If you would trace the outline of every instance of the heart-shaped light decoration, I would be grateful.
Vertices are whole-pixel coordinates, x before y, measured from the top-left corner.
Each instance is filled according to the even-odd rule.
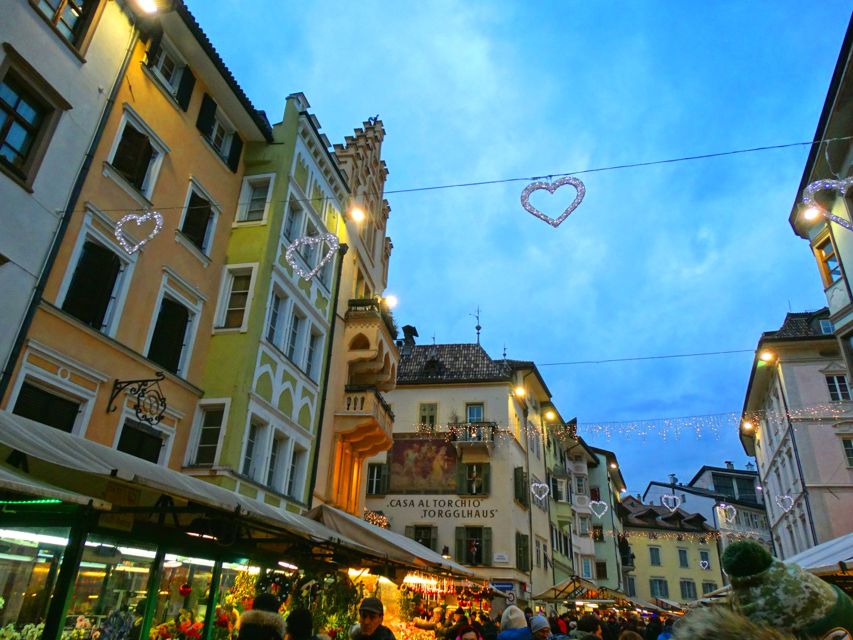
[[[114,232],[116,239],[128,254],[132,254],[138,250],[159,233],[163,226],[163,217],[158,211],[148,211],[140,215],[138,214],[127,214],[117,221]],[[128,242],[123,232],[123,227],[131,221],[135,222],[137,227],[149,220],[154,221],[154,228],[149,235],[137,243],[132,245]]]
[[[541,500],[548,496],[550,492],[550,488],[547,484],[538,482],[531,483],[531,492],[537,499]]]
[[[790,511],[794,507],[794,502],[793,498],[789,495],[784,495],[780,496],[778,494],[775,498],[776,505],[786,513]]]
[[[553,182],[545,182],[539,181],[531,183],[522,191],[521,198],[522,207],[531,214],[556,228],[579,206],[585,195],[585,185],[578,179],[570,176],[566,176]],[[576,190],[576,196],[572,203],[568,206],[560,216],[555,219],[546,215],[530,204],[529,199],[530,195],[535,191],[542,189],[546,190],[551,194],[561,187],[567,185],[572,185]]]
[[[699,563],[700,567],[704,570],[708,570],[710,567],[710,562],[706,560],[701,560]]]
[[[681,498],[675,495],[671,494],[665,494],[661,496],[661,504],[672,512],[679,508],[681,502]]]
[[[724,504],[720,505],[721,512],[725,521],[729,523],[734,523],[736,518],[737,512],[736,508],[732,505]]]
[[[589,501],[589,507],[592,513],[599,519],[608,511],[608,506],[605,502],[596,500],[596,501]]]
[[[853,185],[853,176],[842,180],[822,179],[812,182],[803,190],[801,201],[806,207],[815,209],[825,218],[832,221],[849,230],[853,231],[853,225],[845,219],[835,215],[828,211],[818,203],[815,196],[818,192],[827,190],[836,191],[843,197],[848,189]]]
[[[301,277],[306,280],[313,278],[332,258],[339,246],[339,239],[335,234],[329,233],[326,233],[314,236],[304,236],[294,241],[287,249],[285,254],[285,258],[288,263],[297,273]],[[322,246],[323,243],[328,244],[329,248],[327,252],[314,268],[309,271],[304,270],[295,260],[294,253],[298,251],[302,246],[318,245]]]

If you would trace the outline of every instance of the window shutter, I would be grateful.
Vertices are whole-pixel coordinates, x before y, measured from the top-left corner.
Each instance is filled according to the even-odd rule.
[[[522,503],[523,500],[521,490],[523,479],[523,467],[515,467],[514,470],[514,495],[515,499]]]
[[[148,67],[152,67],[157,58],[158,51],[159,51],[162,38],[162,29],[158,28],[151,33],[151,40],[147,54],[147,59],[146,63]]]
[[[240,156],[242,151],[243,143],[238,134],[235,131],[232,135],[232,137],[227,163],[232,172],[236,173],[239,165]]]
[[[383,495],[388,493],[389,476],[388,470],[389,471],[387,464],[382,464],[380,468],[380,491]]]
[[[455,527],[455,558],[457,562],[464,564],[465,562],[465,527]]]
[[[490,464],[485,462],[482,466],[483,472],[483,488],[482,492],[485,496],[490,494]]]
[[[467,464],[458,461],[456,468],[456,494],[462,495],[467,493]]]
[[[530,555],[529,536],[523,533],[521,537],[522,546],[522,550],[523,554],[522,561],[523,570],[528,571],[530,570]]]
[[[414,530],[414,526],[406,526],[405,529],[405,534],[404,532],[405,537],[412,539],[414,539],[415,535]]]
[[[196,124],[198,130],[206,137],[210,137],[213,129],[214,119],[216,111],[216,104],[210,95],[204,93]]]
[[[438,543],[438,535],[437,531],[438,531],[436,526],[432,526],[431,529],[430,544],[430,548],[434,551],[438,551],[437,547]]]
[[[482,532],[482,564],[486,566],[491,566],[492,562],[492,529],[489,527],[483,527]]]
[[[522,550],[521,533],[516,532],[515,548],[516,554],[516,568],[519,570],[523,570],[523,559]]]
[[[187,111],[192,93],[195,83],[195,78],[190,69],[189,66],[185,66],[182,71],[179,86],[176,93],[176,99],[183,111]]]

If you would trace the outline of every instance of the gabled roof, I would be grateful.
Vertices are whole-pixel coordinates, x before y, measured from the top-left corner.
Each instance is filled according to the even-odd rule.
[[[765,332],[762,334],[761,341],[772,341],[821,337],[834,339],[834,335],[823,333],[815,321],[821,319],[829,319],[829,311],[826,306],[816,311],[796,312],[788,312],[782,325],[778,330]]]
[[[641,503],[632,496],[623,500],[623,504],[630,513],[623,518],[624,527],[647,528],[681,532],[697,532],[701,533],[716,531],[705,523],[706,519],[700,514],[687,512],[679,507],[673,510],[661,505],[647,505]]]
[[[675,491],[682,493],[687,493],[716,500],[716,501],[743,507],[764,510],[764,506],[760,503],[734,499],[714,491],[686,485],[676,485]],[[643,495],[645,500],[651,486],[656,486],[663,487],[672,491],[672,484],[663,482],[651,481],[647,486],[647,488]]]
[[[728,468],[705,465],[701,467],[701,468],[687,484],[687,485],[692,487],[695,482],[707,471],[718,472],[733,475],[749,476],[757,478],[758,474],[757,471],[742,469],[732,469]]]
[[[401,355],[398,368],[397,379],[397,386],[411,384],[442,384],[488,382],[508,382],[512,380],[513,368],[507,360],[493,360],[479,344],[442,344],[438,345],[415,345],[407,352]]]

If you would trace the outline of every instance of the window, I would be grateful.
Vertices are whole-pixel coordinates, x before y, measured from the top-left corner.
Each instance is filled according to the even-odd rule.
[[[524,506],[529,506],[529,494],[530,490],[527,481],[528,476],[523,467],[515,467],[513,476],[514,492],[514,499]]]
[[[273,344],[281,350],[283,346],[283,335],[284,331],[283,324],[283,319],[285,315],[286,298],[282,297],[278,292],[274,291],[271,296],[270,307],[270,312],[267,330],[267,339]]]
[[[480,402],[475,404],[466,404],[466,422],[471,423],[483,422],[484,418],[484,405]]]
[[[319,370],[320,345],[323,337],[312,328],[308,343],[305,367],[305,372],[308,377],[316,381],[318,376]]]
[[[822,334],[830,334],[830,335],[834,333],[834,325],[832,321],[828,319],[819,319],[819,329]]]
[[[589,489],[590,493],[590,500],[594,501],[598,501],[601,499],[600,496],[600,491],[599,487],[592,487],[592,485]]]
[[[298,238],[301,231],[303,212],[302,207],[297,203],[295,199],[291,198],[289,203],[288,210],[286,214],[283,229],[283,234],[286,239],[291,240]]]
[[[195,189],[191,188],[180,229],[185,238],[191,242],[195,247],[205,255],[209,254],[215,223],[216,213],[210,199],[201,194]]]
[[[710,593],[714,591],[718,588],[716,583],[714,582],[702,581],[702,594],[705,595]]]
[[[254,479],[255,473],[255,450],[262,426],[256,422],[252,421],[249,426],[248,434],[246,438],[245,449],[242,468],[242,474]]]
[[[597,561],[595,564],[595,568],[596,572],[595,579],[607,579],[608,576],[607,571],[607,565],[606,561]]]
[[[711,568],[710,559],[710,555],[709,551],[705,550],[700,550],[699,554],[700,556],[700,567],[706,570],[710,570]]]
[[[407,526],[405,535],[422,545],[436,552],[438,543],[437,527],[431,526]]]
[[[243,268],[229,268],[226,273],[225,296],[225,303],[221,312],[221,319],[218,325],[223,328],[232,328],[243,329],[246,321],[252,281],[252,270]]]
[[[161,451],[165,443],[163,433],[154,428],[136,420],[126,419],[122,428],[117,448],[118,450],[135,456],[153,463],[159,463]]]
[[[649,547],[649,551],[650,563],[653,566],[661,566],[661,556],[659,547]]]
[[[680,582],[681,599],[687,601],[692,601],[696,599],[697,595],[695,582],[691,580],[686,580],[682,579]]]
[[[36,9],[68,43],[79,47],[84,38],[98,5],[98,0],[38,0],[37,4],[34,0],[30,1]]]
[[[234,128],[211,96],[204,93],[196,125],[198,129],[220,157],[224,160],[233,172],[237,171],[242,150],[242,141]]]
[[[541,543],[539,539],[536,538],[534,548],[535,546],[535,567],[542,567],[542,554]]]
[[[587,557],[583,557],[581,561],[581,577],[589,579],[593,578],[592,572],[593,562],[591,558]]]
[[[437,404],[433,403],[419,404],[419,426],[423,429],[433,431],[436,425],[437,408]]]
[[[125,114],[119,127],[117,137],[108,163],[118,175],[139,194],[150,200],[163,158],[168,151],[166,146],[141,119],[133,112],[129,106],[125,106]]]
[[[688,553],[687,549],[679,548],[678,550],[679,566],[686,569],[689,565],[688,560]]]
[[[0,65],[0,169],[28,190],[34,181],[39,165],[46,151],[50,137],[63,110],[70,109],[70,105],[7,43],[2,43],[5,59]]]
[[[270,450],[266,482],[267,486],[274,490],[279,490],[281,482],[280,475],[280,469],[283,459],[284,448],[286,443],[284,438],[274,436]]]
[[[296,364],[297,351],[297,347],[299,343],[302,323],[303,319],[301,316],[294,312],[291,317],[291,321],[286,352],[287,357]]]
[[[590,533],[590,521],[589,517],[584,515],[580,515],[577,520],[578,526],[578,531],[579,535],[584,536],[588,536]]]
[[[844,451],[846,458],[847,464],[849,467],[853,467],[853,439],[849,438],[844,438],[842,441]]]
[[[828,287],[840,279],[841,275],[840,266],[831,238],[827,237],[816,245],[814,249],[825,288]]]
[[[163,297],[147,355],[149,359],[159,364],[169,371],[176,374],[181,370],[185,353],[191,318],[190,312],[184,305],[168,297]]]
[[[240,197],[240,203],[237,218],[238,222],[255,222],[262,221],[266,216],[266,211],[271,193],[271,177],[250,177],[245,179]]]
[[[633,575],[629,575],[626,582],[627,590],[627,595],[630,597],[636,597],[636,587],[635,578]]]
[[[306,244],[308,243],[302,245],[298,252],[299,252],[308,267],[313,268],[317,263],[320,248],[320,244]],[[318,229],[310,220],[307,224],[306,229],[305,236],[313,238],[319,235]]]
[[[12,413],[39,422],[69,433],[73,430],[81,407],[80,403],[60,396],[35,385],[28,381],[23,381]]]
[[[457,466],[457,473],[460,474],[457,480],[458,493],[461,495],[488,495],[490,488],[490,467],[489,463],[459,463]]]
[[[293,454],[291,459],[291,463],[287,480],[286,495],[297,500],[301,500],[302,496],[296,493],[304,489],[304,476],[308,451],[298,446],[294,446]]]
[[[579,495],[586,495],[587,491],[586,490],[586,478],[583,476],[575,476],[575,493]]]
[[[521,571],[529,571],[530,567],[530,559],[529,536],[527,535],[516,532],[516,568]]]
[[[195,82],[192,72],[171,44],[162,38],[162,31],[158,31],[153,35],[148,54],[148,68],[160,82],[167,93],[174,97],[176,101],[183,111],[187,111]]]
[[[593,529],[593,540],[599,542],[603,541],[604,539],[603,526],[599,525],[594,525],[592,529]]]
[[[834,401],[851,400],[850,392],[845,375],[829,375],[825,376],[831,400]]]
[[[652,597],[665,598],[669,598],[669,596],[667,579],[653,578],[649,580],[650,586],[650,592]]]
[[[99,331],[104,330],[110,322],[110,313],[115,300],[115,294],[124,266],[118,255],[101,244],[92,240],[85,240],[61,308],[85,324]]]
[[[456,559],[463,564],[479,566],[490,566],[492,557],[492,530],[488,527],[455,527],[455,543]]]
[[[198,444],[196,448],[196,453],[194,463],[198,465],[210,465],[214,464],[218,447],[220,433],[222,428],[224,417],[224,407],[210,407],[206,406],[201,409],[201,417]]]
[[[386,464],[378,463],[369,463],[367,471],[367,495],[383,495],[387,492],[388,474],[388,468]]]

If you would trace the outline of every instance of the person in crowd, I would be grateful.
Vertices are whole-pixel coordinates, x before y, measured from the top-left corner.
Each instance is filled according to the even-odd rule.
[[[280,606],[280,601],[278,597],[270,593],[264,593],[255,597],[251,608],[241,614],[239,622],[239,640],[283,640],[286,630],[285,619],[278,613]]]
[[[530,630],[534,640],[548,640],[552,635],[551,627],[547,619],[541,615],[536,615],[530,618]]]
[[[452,621],[448,624],[449,628],[445,635],[446,640],[454,640],[459,636],[459,632],[461,628],[470,624],[467,617],[465,610],[458,606],[453,612]]]
[[[673,636],[673,625],[674,621],[673,618],[668,618],[664,623],[662,632],[658,635],[658,640],[670,640]]]
[[[662,631],[662,627],[660,617],[655,614],[650,620],[647,625],[644,634],[644,640],[656,640]]]
[[[462,625],[458,630],[459,635],[453,640],[484,640],[481,634],[471,625]]]
[[[524,613],[528,627],[529,629],[530,624],[530,620],[533,616],[534,614],[532,608],[528,606],[524,608]]]
[[[567,635],[569,631],[568,625],[569,615],[567,611],[557,618],[558,632],[557,630],[556,635]]]
[[[643,636],[633,630],[627,629],[622,631],[618,637],[618,640],[643,640]]]
[[[498,627],[485,611],[481,611],[479,614],[478,619],[481,629],[481,633],[483,637],[483,640],[496,640],[498,633]]]
[[[286,624],[285,640],[314,640],[313,627],[313,620],[310,612],[304,608],[298,607],[291,610],[287,617]]]
[[[526,618],[524,612],[516,606],[510,604],[503,612],[501,618],[500,631],[496,640],[532,640],[532,635],[528,627]]]
[[[574,638],[578,640],[600,640],[602,637],[601,623],[597,616],[590,614],[585,614],[578,620],[576,629],[570,633],[570,638]]]
[[[368,597],[363,600],[359,607],[359,624],[353,626],[350,632],[350,636],[351,640],[396,640],[396,638],[391,630],[387,627],[383,625],[384,617],[384,608],[382,602],[378,598],[372,597]]]

